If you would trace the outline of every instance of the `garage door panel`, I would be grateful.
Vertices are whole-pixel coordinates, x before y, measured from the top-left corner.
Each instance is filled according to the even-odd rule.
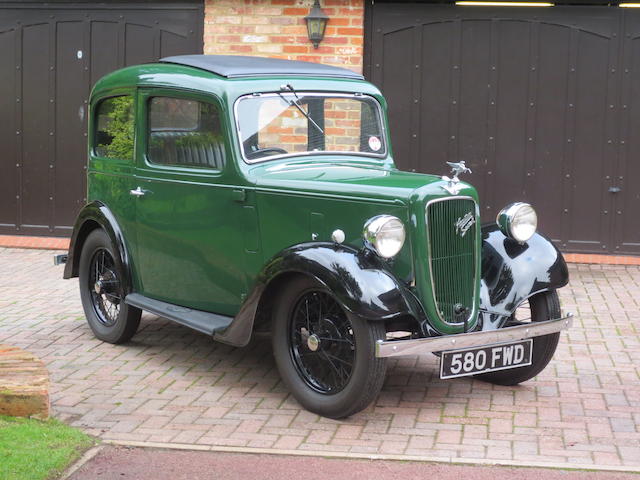
[[[460,78],[458,125],[456,134],[458,138],[458,144],[457,155],[474,171],[482,172],[493,167],[489,164],[488,137],[494,134],[489,129],[489,122],[487,111],[491,96],[491,75],[489,66],[491,62],[490,46],[491,38],[491,21],[483,20],[462,21],[461,29]],[[480,181],[476,183],[483,206],[482,214],[492,215],[487,207],[491,207],[490,189],[487,183],[488,178],[483,175]]]
[[[529,185],[531,200],[539,211],[539,219],[541,231],[560,243],[562,235],[564,167],[565,151],[567,147],[566,135],[569,105],[567,100],[569,75],[569,49],[571,30],[563,26],[548,24],[540,24],[537,70],[537,83],[535,93],[534,114],[536,119],[535,126],[534,158]],[[557,68],[561,64],[565,68]]]
[[[151,59],[159,57],[159,47],[157,52],[155,51],[154,38],[156,33],[152,27],[133,24],[126,24],[126,30],[125,65],[134,65],[147,62]]]
[[[17,210],[16,195],[18,194],[16,186],[16,137],[15,110],[20,104],[17,100],[16,82],[15,55],[15,30],[7,30],[0,33],[0,65],[5,65],[10,68],[0,68],[0,125],[0,144],[3,148],[3,153],[0,157],[0,167],[3,171],[0,175],[0,226],[14,228],[18,221],[17,216]]]
[[[391,134],[396,140],[393,145],[393,151],[395,156],[402,160],[398,163],[399,168],[408,169],[413,168],[411,160],[412,134],[411,113],[414,108],[411,94],[412,90],[414,73],[412,57],[413,53],[412,45],[413,33],[410,28],[388,34],[385,38],[384,47],[382,54],[386,65],[390,65],[385,70],[381,80],[383,90],[389,94],[388,99],[390,110],[390,115],[398,120],[390,123]]]
[[[87,149],[86,125],[87,119],[86,103],[91,87],[102,76],[128,63],[145,63],[157,59],[166,45],[167,55],[185,53],[202,53],[203,3],[195,0],[180,3],[150,2],[144,4],[122,2],[112,5],[95,2],[69,4],[52,2],[32,3],[23,7],[17,2],[0,3],[0,125],[0,143],[3,147],[0,180],[0,233],[68,235],[78,210],[84,203],[85,193]]]
[[[415,4],[394,2],[392,4],[378,3],[374,11],[381,11],[382,15],[374,15],[374,22],[376,22],[374,30],[384,36],[400,30],[406,29],[408,25],[414,26],[429,23],[429,16],[424,10],[417,8]],[[410,21],[406,20],[410,17]],[[431,21],[434,21],[432,17]]]
[[[55,121],[58,133],[56,137],[54,160],[54,181],[53,190],[55,201],[53,206],[54,210],[53,224],[59,227],[73,225],[77,213],[84,204],[85,187],[83,182],[72,181],[78,176],[78,172],[84,172],[86,153],[86,141],[79,141],[80,138],[86,140],[87,104],[85,103],[88,93],[87,77],[84,68],[86,61],[85,57],[88,53],[83,50],[85,30],[83,22],[59,22],[56,29],[57,43],[56,59],[55,98],[66,100],[55,108]]]
[[[525,185],[526,153],[533,138],[528,131],[527,122],[529,89],[530,51],[530,26],[521,22],[504,20],[499,22],[498,33],[498,55],[496,68],[498,77],[496,91],[496,133],[495,138],[496,146],[493,171],[494,183],[493,187],[494,197],[493,204],[502,206],[518,200],[526,200]]]
[[[575,114],[572,119],[574,123],[574,132],[569,132],[567,141],[572,143],[571,154],[567,159],[570,180],[567,184],[567,191],[570,197],[566,218],[567,232],[567,245],[572,249],[578,251],[596,251],[607,244],[607,230],[603,222],[602,212],[608,209],[604,204],[609,198],[603,183],[605,163],[607,156],[616,152],[607,151],[609,96],[609,39],[582,31],[578,33],[578,49],[575,67],[570,83],[575,84]]]
[[[578,252],[601,253],[621,251],[640,253],[640,220],[627,220],[639,208],[640,197],[630,188],[623,188],[619,195],[607,191],[617,181],[638,183],[637,163],[632,163],[640,146],[629,139],[640,126],[639,106],[629,104],[629,112],[622,114],[622,98],[639,98],[640,92],[631,92],[631,82],[640,85],[640,81],[626,80],[629,92],[622,92],[622,60],[630,64],[629,48],[622,45],[640,34],[640,11],[600,6],[559,6],[547,8],[459,7],[453,5],[377,3],[370,7],[373,28],[367,48],[384,49],[390,32],[408,28],[420,32],[421,42],[412,45],[421,61],[419,110],[409,120],[391,107],[390,122],[402,126],[402,133],[418,128],[420,132],[419,149],[397,150],[395,159],[400,166],[413,165],[417,170],[440,174],[444,160],[466,160],[474,171],[470,179],[479,190],[484,218],[491,218],[506,202],[528,200],[538,208],[542,230],[564,249]],[[374,83],[389,74],[386,59],[366,74]],[[392,101],[407,101],[409,89],[394,92]],[[394,58],[393,71],[403,71],[401,60]],[[640,70],[636,58],[628,76]],[[621,148],[621,135],[628,137],[626,148]]]
[[[102,76],[123,66],[119,60],[119,47],[119,23],[111,21],[91,21],[91,48],[90,61],[91,85],[95,84]]]
[[[49,48],[44,47],[50,45],[50,31],[47,22],[25,26],[22,30],[22,83],[23,87],[22,104],[22,147],[21,186],[20,198],[21,202],[21,223],[33,233],[47,233],[50,215],[49,184],[50,145],[49,138],[52,134],[48,109],[49,101],[48,80],[50,75]]]
[[[444,162],[450,161],[450,145],[451,141],[449,129],[452,88],[452,68],[451,59],[453,55],[453,47],[450,37],[453,26],[451,22],[430,23],[422,27],[422,34],[420,72],[420,83],[421,99],[419,111],[419,149],[417,155],[416,170],[426,173],[445,173],[447,168]]]
[[[163,57],[180,55],[189,53],[189,40],[187,37],[179,35],[166,31],[161,31],[161,51],[160,56]]]
[[[615,205],[613,209],[616,226],[615,230],[616,234],[615,245],[616,252],[624,254],[640,254],[640,189],[639,185],[640,179],[640,124],[640,41],[638,29],[640,28],[640,14],[628,19],[628,29],[633,32],[624,46],[628,56],[624,66],[623,125],[621,137],[621,150],[620,169],[610,183],[612,187],[621,189],[619,193],[614,194]]]

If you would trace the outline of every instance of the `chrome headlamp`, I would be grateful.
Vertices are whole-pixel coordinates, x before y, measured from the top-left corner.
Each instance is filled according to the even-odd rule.
[[[363,235],[366,242],[373,246],[378,254],[384,258],[391,258],[398,254],[404,243],[406,234],[404,226],[401,220],[396,217],[388,215],[379,215],[368,220],[365,225]]]
[[[496,220],[497,224],[504,235],[520,243],[524,243],[532,237],[536,231],[537,227],[537,215],[532,206],[526,203],[518,202],[507,206],[498,213]]]

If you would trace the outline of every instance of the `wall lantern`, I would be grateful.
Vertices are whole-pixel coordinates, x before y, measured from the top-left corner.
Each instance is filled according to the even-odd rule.
[[[319,0],[315,0],[314,4],[308,16],[305,17],[308,33],[308,37],[316,49],[324,37],[326,25],[329,20],[329,18],[320,7]]]

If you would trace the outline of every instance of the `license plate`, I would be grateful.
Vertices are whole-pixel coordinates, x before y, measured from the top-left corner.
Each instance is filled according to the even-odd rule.
[[[465,349],[444,351],[441,356],[440,379],[454,378],[507,369],[531,365],[533,338],[510,343],[497,344]]]

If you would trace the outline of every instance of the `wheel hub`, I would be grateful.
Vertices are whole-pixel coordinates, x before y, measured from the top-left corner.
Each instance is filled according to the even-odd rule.
[[[103,284],[102,279],[98,279],[95,283],[94,285],[94,289],[96,293],[96,294],[100,295],[102,293],[103,289]]]
[[[320,341],[319,337],[315,334],[313,334],[308,337],[307,341],[307,345],[309,349],[313,352],[317,351],[320,346]]]

